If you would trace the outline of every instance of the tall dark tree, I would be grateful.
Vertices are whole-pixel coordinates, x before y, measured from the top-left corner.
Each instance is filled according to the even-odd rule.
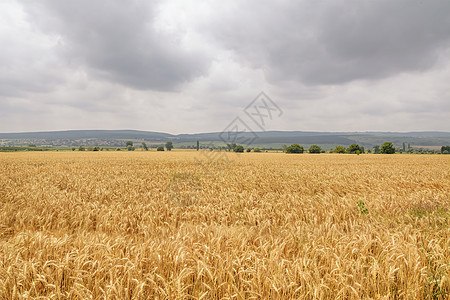
[[[167,141],[169,142],[166,142],[165,146],[168,152],[169,151],[170,151],[174,148],[173,145],[172,141]]]
[[[147,144],[144,142],[142,142],[142,145],[145,151],[148,151],[149,150]]]
[[[380,152],[380,146],[379,145],[375,145],[373,148],[374,150],[374,154],[379,154]]]
[[[200,147],[199,141],[200,140],[197,140],[196,149],[198,152]]]
[[[131,141],[127,141],[126,143],[126,147],[132,146],[131,147],[133,146],[133,142]]]

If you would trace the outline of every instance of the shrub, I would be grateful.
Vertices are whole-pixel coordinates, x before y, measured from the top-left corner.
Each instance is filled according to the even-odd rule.
[[[339,146],[336,146],[335,150],[334,148],[333,151],[335,153],[345,153],[346,151],[345,147],[341,145],[337,145]]]
[[[233,149],[234,153],[235,152],[241,153],[244,152],[244,147],[241,145],[236,145]]]
[[[311,145],[308,151],[310,152],[308,153],[321,153],[322,150],[320,146],[316,145]]]
[[[158,148],[157,146],[157,151],[164,151],[164,147],[163,146],[159,146]]]
[[[293,144],[289,146],[286,149],[286,153],[303,153],[304,151],[304,150],[303,146],[297,144]]]
[[[261,149],[259,147],[255,147],[253,150],[253,152],[261,152]]]

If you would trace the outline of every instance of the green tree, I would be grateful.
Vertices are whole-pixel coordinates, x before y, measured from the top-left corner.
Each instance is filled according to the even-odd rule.
[[[247,148],[246,152],[247,150],[247,152],[251,152],[252,149],[251,148]]]
[[[197,140],[196,146],[196,150],[199,151],[200,147],[199,140]]]
[[[352,144],[346,149],[347,153],[356,154],[358,150],[361,154],[361,149],[359,145],[357,144]]]
[[[230,151],[234,150],[234,148],[238,145],[235,143],[230,143],[232,144],[227,144],[228,150]]]
[[[93,151],[98,151],[101,149],[97,146],[93,148]]]
[[[147,144],[144,142],[142,142],[142,145],[145,151],[148,151],[149,150]]]
[[[321,153],[322,150],[320,146],[316,145],[311,145],[308,151],[310,152],[308,153]]]
[[[131,141],[127,141],[126,143],[126,147],[131,146],[132,147],[133,146],[133,142]]]
[[[244,147],[241,145],[236,145],[233,149],[234,153],[235,152],[241,153],[244,152]]]
[[[167,141],[165,145],[165,146],[167,150],[167,151],[171,151],[174,147],[173,146],[173,142],[171,141]]]
[[[395,149],[392,143],[390,142],[385,142],[381,147],[380,151],[382,152],[380,153],[387,154],[391,154],[395,153]]]
[[[344,146],[340,145],[338,145],[338,147],[337,145],[335,149],[333,149],[334,154],[335,153],[344,153],[346,152],[346,148]]]
[[[157,151],[164,151],[164,147],[163,146],[159,146],[158,148],[157,146]]]
[[[303,146],[302,146],[298,144],[293,144],[291,145],[287,147],[286,146],[286,151],[284,152],[289,153],[303,153],[304,151],[304,150]]]
[[[441,149],[441,153],[444,154],[449,154],[450,152],[450,146],[442,146]]]
[[[374,154],[379,154],[380,152],[380,146],[379,145],[375,145],[373,148],[374,150]]]
[[[133,146],[129,146],[131,145],[127,146],[127,150],[130,151],[134,151],[135,149],[135,147]]]
[[[253,152],[261,152],[261,149],[259,147],[255,147],[253,150]]]
[[[85,148],[82,146],[80,146],[78,150],[81,151],[85,151]]]

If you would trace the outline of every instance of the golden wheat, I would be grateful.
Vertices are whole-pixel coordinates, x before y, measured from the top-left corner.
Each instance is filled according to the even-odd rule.
[[[276,299],[283,298],[402,299],[447,298],[450,291],[450,228],[450,156],[438,155],[290,155],[279,153],[228,154],[229,161],[209,161],[201,152],[146,152],[0,153],[0,299],[64,298],[69,299]]]

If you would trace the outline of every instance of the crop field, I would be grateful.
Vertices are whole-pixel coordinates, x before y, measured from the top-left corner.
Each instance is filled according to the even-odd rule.
[[[328,298],[355,299],[448,299],[450,291],[450,155],[378,155],[253,153],[227,154],[228,161],[209,159],[201,151],[137,152],[80,152],[0,153],[0,299],[315,299]]]

